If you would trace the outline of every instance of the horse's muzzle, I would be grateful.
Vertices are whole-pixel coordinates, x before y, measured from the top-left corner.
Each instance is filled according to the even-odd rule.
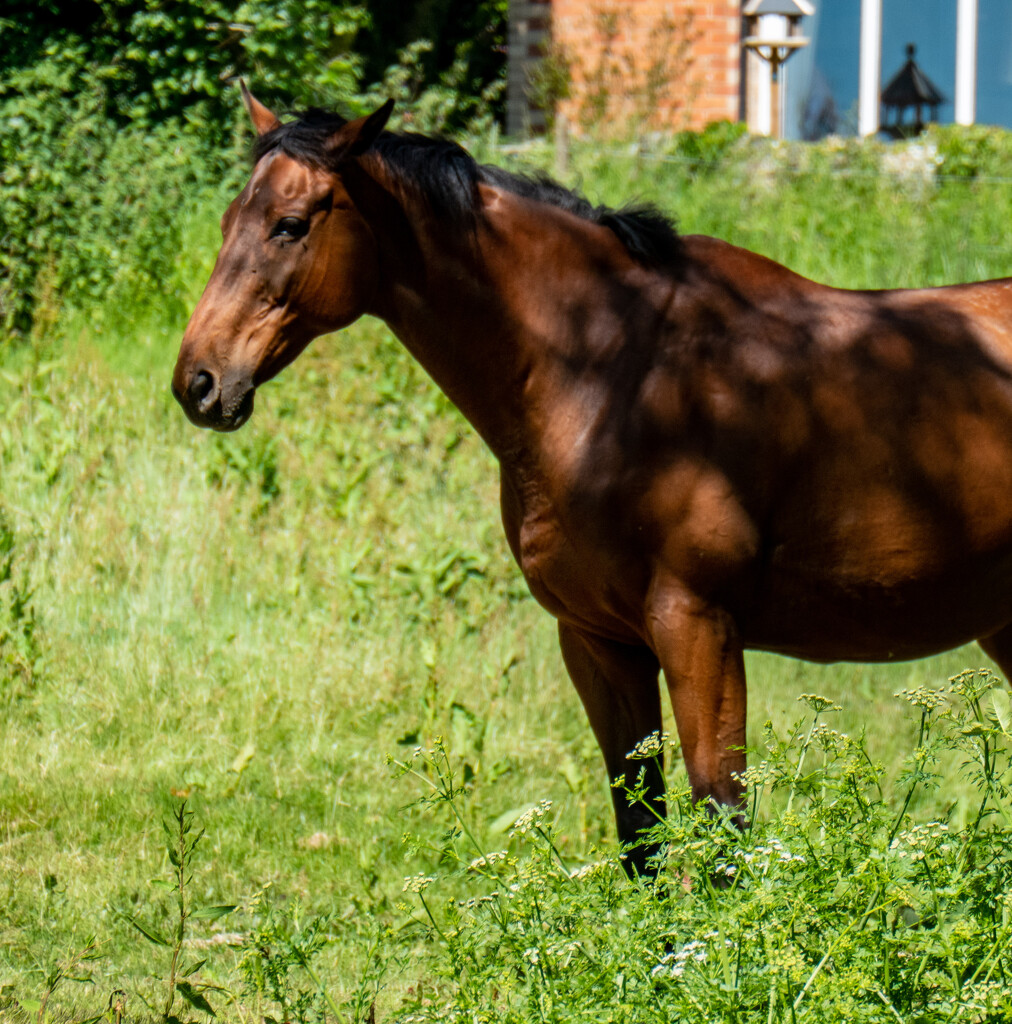
[[[171,384],[173,394],[192,423],[200,427],[226,432],[238,429],[251,417],[254,406],[255,388],[247,377],[222,378],[207,367],[195,366],[186,374],[178,365]]]

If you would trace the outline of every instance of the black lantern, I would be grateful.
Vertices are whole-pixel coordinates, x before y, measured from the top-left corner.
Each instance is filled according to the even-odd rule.
[[[914,59],[916,50],[914,44],[908,44],[906,48],[907,61],[881,92],[881,101],[885,108],[885,116],[882,130],[896,138],[906,138],[920,133],[925,127],[923,116],[925,106],[930,110],[930,121],[937,121],[939,105],[946,102],[944,96],[923,72]],[[907,111],[913,111],[913,120],[906,120]]]

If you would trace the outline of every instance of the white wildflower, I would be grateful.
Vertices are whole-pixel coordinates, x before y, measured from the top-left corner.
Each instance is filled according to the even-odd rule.
[[[570,874],[570,878],[574,880],[582,880],[592,876],[592,875],[606,871],[612,867],[611,862],[605,861],[600,861],[587,864],[571,870]]]
[[[821,713],[825,711],[839,711],[843,708],[830,699],[817,694],[813,694],[803,693],[797,698],[799,702],[805,702],[815,713]]]
[[[527,811],[515,821],[509,833],[510,837],[526,834],[540,827],[542,820],[551,808],[552,804],[551,800],[544,800]]]
[[[930,711],[946,705],[947,699],[942,690],[926,688],[922,685],[912,689],[905,689],[895,694],[895,695],[924,710]]]
[[[432,876],[427,876],[423,874],[419,874],[414,876],[405,877],[402,892],[408,892],[420,894],[430,885],[437,880]]]
[[[638,742],[634,748],[625,756],[630,760],[644,760],[654,758],[662,754],[670,739],[670,733],[656,731]]]
[[[473,871],[478,871],[485,868],[489,868],[505,860],[508,855],[508,851],[503,850],[489,853],[485,855],[475,858],[468,866],[468,870]]]
[[[497,890],[489,894],[458,901],[457,905],[463,908],[474,909],[483,905],[493,903],[500,895]]]
[[[775,777],[775,772],[771,771],[771,766],[767,760],[763,760],[759,764],[748,766],[742,773],[733,773],[734,777],[746,788],[755,788],[764,785]]]

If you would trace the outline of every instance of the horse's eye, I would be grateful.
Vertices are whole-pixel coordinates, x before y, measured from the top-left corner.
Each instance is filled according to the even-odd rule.
[[[270,237],[299,238],[303,236],[307,233],[309,226],[308,221],[295,217],[283,217],[275,226],[271,233]]]

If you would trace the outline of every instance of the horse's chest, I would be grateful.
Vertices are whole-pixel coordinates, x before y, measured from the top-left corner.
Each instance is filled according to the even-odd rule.
[[[539,602],[555,614],[559,614],[575,601],[581,581],[577,569],[578,559],[575,553],[578,546],[550,508],[527,514],[520,523],[517,533],[518,564],[532,593]]]
[[[503,520],[508,542],[532,594],[539,603],[561,621],[623,639],[634,639],[638,631],[628,610],[635,604],[626,593],[635,575],[621,570],[627,560],[612,546],[601,543],[600,531],[593,528],[592,517],[574,516],[568,502],[553,499],[546,493],[532,488],[523,496],[504,479],[502,498]]]

